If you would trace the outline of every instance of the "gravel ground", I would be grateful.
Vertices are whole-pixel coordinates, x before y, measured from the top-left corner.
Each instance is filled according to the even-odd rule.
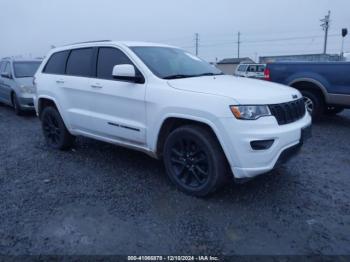
[[[165,178],[163,164],[143,154],[85,138],[79,138],[74,149],[68,152],[59,152],[47,148],[42,137],[39,121],[32,115],[17,117],[10,108],[0,105],[0,254],[20,255],[25,254],[125,254],[174,254],[178,255],[205,254],[318,254],[339,255],[350,254],[350,110],[336,117],[326,117],[314,127],[314,137],[306,143],[300,155],[270,175],[260,177],[245,184],[230,184],[221,191],[206,199],[197,199],[177,191]]]

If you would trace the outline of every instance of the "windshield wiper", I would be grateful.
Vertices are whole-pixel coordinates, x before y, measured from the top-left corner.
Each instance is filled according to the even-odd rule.
[[[210,76],[221,75],[225,75],[222,73],[202,73],[204,74],[191,75],[177,74],[164,77],[163,79],[177,79],[186,78],[195,77]]]
[[[185,78],[194,77],[197,75],[188,75],[180,74],[176,74],[174,75],[170,75],[162,78],[165,79],[170,79],[168,80],[173,79],[178,79]]]
[[[225,75],[223,73],[205,73],[201,74],[195,75],[196,77],[207,76],[223,75]]]

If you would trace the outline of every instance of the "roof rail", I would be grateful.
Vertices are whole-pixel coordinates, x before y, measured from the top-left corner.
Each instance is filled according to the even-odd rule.
[[[77,42],[75,43],[66,45],[64,46],[73,45],[83,44],[90,43],[105,42],[110,42],[113,40],[94,40],[92,41]]]

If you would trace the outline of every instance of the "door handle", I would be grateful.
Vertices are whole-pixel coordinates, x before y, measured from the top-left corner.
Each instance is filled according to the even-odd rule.
[[[102,89],[102,86],[101,86],[97,84],[95,85],[91,85],[91,88],[98,89]]]
[[[64,84],[66,82],[62,80],[57,80],[56,83],[59,84]]]

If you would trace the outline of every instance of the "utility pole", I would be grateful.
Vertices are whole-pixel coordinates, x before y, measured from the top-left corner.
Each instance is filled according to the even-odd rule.
[[[196,56],[198,56],[199,52],[199,35],[197,32],[195,35],[195,47],[196,51],[195,49],[196,53]]]
[[[330,24],[330,19],[331,11],[328,11],[328,15],[326,15],[324,19],[323,19],[319,21],[324,22],[321,25],[321,26],[325,32],[324,46],[324,50],[323,53],[326,54],[327,52],[328,33],[329,28]]]
[[[237,58],[240,58],[240,45],[241,43],[240,38],[241,34],[242,33],[238,32],[238,36],[237,43],[238,51]]]

